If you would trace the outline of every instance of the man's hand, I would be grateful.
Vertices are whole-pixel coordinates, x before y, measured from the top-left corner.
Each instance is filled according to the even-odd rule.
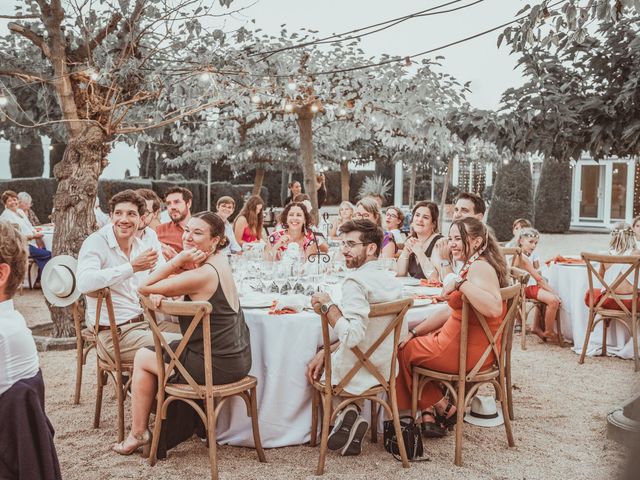
[[[163,243],[164,244],[161,244],[162,249],[162,253],[166,260],[168,261],[175,257],[178,253],[177,251],[170,246]]]
[[[311,298],[311,304],[313,308],[316,313],[320,313],[320,307],[324,304],[331,302],[331,298],[329,294],[325,292],[315,293]]]
[[[306,370],[305,375],[310,384],[313,384],[313,382],[319,380],[323,372],[324,368],[324,350],[320,350],[308,364]]]
[[[147,270],[153,269],[157,263],[158,257],[156,250],[149,248],[142,253],[131,261],[134,273]]]

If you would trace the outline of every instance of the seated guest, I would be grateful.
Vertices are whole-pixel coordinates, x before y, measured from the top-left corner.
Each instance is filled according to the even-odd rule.
[[[192,193],[186,188],[176,186],[168,189],[165,195],[165,202],[171,221],[159,225],[156,229],[157,236],[161,243],[164,259],[169,260],[182,250],[182,236],[184,232],[184,228],[191,216],[190,211],[192,204]]]
[[[347,222],[342,226],[341,248],[348,268],[352,269],[343,282],[341,301],[334,303],[328,293],[318,293],[312,296],[312,307],[326,316],[339,341],[332,346],[331,363],[332,383],[337,386],[358,360],[350,348],[357,347],[365,353],[386,328],[395,315],[369,320],[370,304],[399,300],[402,296],[402,288],[397,280],[389,277],[378,260],[383,236],[382,228],[370,221],[360,219]],[[350,404],[339,413],[328,439],[328,449],[341,450],[342,455],[358,455],[361,451],[362,440],[368,428],[368,422],[361,414],[361,405]],[[360,368],[344,388],[347,393],[357,395],[378,384],[379,380],[365,368]],[[369,358],[374,367],[384,375],[388,371],[393,350],[393,335],[389,335]],[[306,375],[310,383],[320,380],[324,366],[324,354],[320,350],[308,365]]]
[[[640,255],[640,252],[637,247],[633,230],[628,223],[619,222],[614,225],[611,233],[608,254],[620,256],[633,255]],[[612,286],[618,278],[628,269],[629,265],[621,264],[610,264],[602,263],[599,268],[599,273],[608,285]],[[634,274],[632,271],[614,290],[622,302],[628,309],[632,309],[632,302]],[[595,287],[592,292],[587,291],[585,297],[585,303],[588,307],[592,303],[596,306],[604,294],[603,290]],[[604,301],[601,307],[609,309],[622,310],[619,304],[611,297]],[[640,311],[640,294],[638,297],[638,311]]]
[[[226,256],[221,252],[226,245],[225,226],[221,218],[210,212],[201,212],[193,216],[185,227],[183,251],[169,262],[151,273],[139,290],[144,295],[157,295],[154,301],[161,303],[164,297],[185,295],[185,301],[207,301],[213,306],[210,318],[211,330],[211,355],[213,368],[212,379],[215,385],[232,383],[245,377],[251,368],[251,355],[249,331],[244,319],[232,273]],[[132,426],[128,437],[113,448],[118,454],[129,455],[142,446],[146,446],[151,442],[148,427],[149,415],[156,395],[158,371],[156,356],[152,349],[142,349],[135,355],[132,389]],[[205,372],[203,336],[203,325],[199,323],[179,359],[196,382],[205,385]],[[180,328],[184,334],[192,321],[192,317],[180,317]],[[177,369],[170,381],[174,383],[187,383]],[[172,341],[170,345],[175,352],[180,341]],[[195,264],[195,268],[183,271],[183,266]],[[191,409],[192,418],[198,415]],[[191,437],[193,430],[185,438]]]
[[[150,226],[154,216],[154,208],[159,209],[160,201],[156,194],[152,190],[146,189],[139,189],[134,191],[145,200],[145,212],[140,218],[140,222],[135,236],[141,241],[144,251],[150,248],[158,253],[158,265],[164,264],[166,261],[162,252],[162,246],[155,231]],[[149,270],[138,272],[135,275],[139,283],[142,278],[149,274]]]
[[[146,200],[147,211],[145,221],[147,227],[155,231],[161,223],[160,220],[161,201],[157,194],[151,189],[142,188],[135,191]]]
[[[269,241],[265,254],[269,257],[276,260],[280,260],[283,254],[291,243],[296,243],[300,246],[299,251],[304,253],[305,258],[314,253],[318,253],[318,246],[315,242],[311,227],[311,216],[304,204],[300,203],[292,202],[285,207],[280,218],[280,222],[282,229],[276,231],[269,236]]]
[[[38,285],[44,267],[51,258],[51,252],[45,248],[42,233],[35,229],[27,217],[26,213],[18,208],[19,200],[17,194],[10,190],[6,190],[0,197],[5,207],[5,209],[0,216],[1,219],[17,226],[22,234],[28,241],[29,254],[35,261],[38,267],[38,273],[35,282]]]
[[[326,201],[328,194],[326,184],[326,178],[324,173],[318,173],[316,176],[315,186],[316,185],[317,194],[318,210],[322,207]]]
[[[379,205],[374,197],[365,197],[356,204],[355,212],[353,216],[354,219],[360,219],[369,220],[382,228],[382,217]],[[388,244],[382,248],[379,254],[380,258],[395,258],[395,245],[391,244]]]
[[[158,252],[152,248],[145,248],[136,235],[141,218],[146,208],[144,199],[132,190],[125,190],[113,196],[109,202],[111,222],[85,239],[79,253],[76,277],[78,288],[82,293],[87,294],[106,287],[110,287],[115,315],[115,321],[120,331],[120,353],[122,361],[131,362],[139,348],[154,344],[152,335],[144,319],[137,292],[137,284],[136,273],[153,269],[158,261]],[[98,354],[105,357],[114,355],[106,303],[103,302],[100,316]],[[95,324],[97,299],[86,296],[86,325],[92,328]],[[168,340],[179,339],[181,335],[173,333],[165,333]],[[175,330],[174,324],[167,322],[162,326],[170,331]]]
[[[7,221],[0,221],[0,440],[0,479],[61,479],[61,474],[53,440],[54,431],[44,411],[44,384],[39,367],[39,360],[32,334],[23,317],[14,307],[12,299],[22,282],[26,272],[28,255],[25,238]]]
[[[33,226],[37,226],[41,224],[41,223],[34,211],[32,209],[32,197],[26,192],[18,192],[19,206],[20,209],[27,214],[27,217]]]
[[[238,244],[242,246],[246,243],[251,243],[261,241],[263,232],[264,202],[259,195],[252,195],[246,202],[233,223],[234,234]]]
[[[313,209],[310,197],[306,194],[300,194],[295,196],[292,203],[302,203],[309,214],[310,218],[310,230],[316,233],[316,239],[318,242],[318,248],[321,253],[328,253],[329,247],[326,239],[324,235],[320,230],[317,220],[313,213]],[[276,225],[276,230],[281,230],[283,227],[281,221]]]
[[[94,207],[94,213],[96,221],[98,228],[102,228],[102,227],[110,222],[109,216],[102,211],[100,207],[100,199],[96,196]]]
[[[525,291],[526,298],[537,300],[546,305],[544,322],[542,326],[539,324],[539,320],[537,316],[532,331],[545,342],[548,340],[557,343],[559,339],[557,334],[554,330],[556,316],[561,302],[559,297],[540,273],[539,274],[540,264],[539,258],[535,250],[539,240],[539,232],[532,228],[522,228],[518,233],[516,246],[522,248],[522,263],[519,267],[530,273],[530,279]]]
[[[230,216],[234,213],[235,207],[235,200],[229,196],[222,196],[217,200],[216,207],[216,214],[225,222],[225,233],[228,243],[224,250],[224,253],[229,254],[234,254],[239,253],[243,250],[236,240],[231,223],[228,220]]]
[[[296,196],[302,193],[302,186],[300,182],[298,181],[293,181],[288,184],[289,194],[285,200],[283,207],[284,207],[293,201]]]
[[[352,219],[355,209],[354,205],[348,201],[344,201],[339,204],[338,217],[334,221],[331,226],[330,231],[330,238],[334,240],[340,236],[341,232],[341,226]]]
[[[396,245],[396,252],[399,247],[404,244],[405,239],[400,229],[403,225],[405,216],[401,209],[397,207],[392,206],[387,208],[385,215],[385,238],[383,241],[383,249],[386,243],[393,241]]]
[[[452,311],[450,316],[439,330],[423,336],[418,336],[405,342],[399,353],[399,364],[400,370],[396,383],[399,409],[411,408],[412,388],[412,366],[418,366],[450,373],[459,373],[459,339],[461,330],[462,300],[463,295],[479,313],[484,316],[491,331],[495,334],[506,312],[506,304],[501,300],[500,288],[508,285],[508,269],[495,239],[479,219],[470,217],[453,221],[449,233],[450,250],[454,259],[464,263],[459,274],[447,276],[442,292],[448,296],[448,302]],[[422,412],[422,430],[428,436],[436,437],[445,435],[446,427],[456,424],[456,409],[450,404],[437,383],[431,382],[426,385],[417,405]],[[488,341],[474,311],[470,309],[467,363],[469,371],[481,357],[488,345]],[[484,367],[488,368],[494,360],[492,352],[487,358]]]
[[[518,218],[513,222],[512,231],[513,236],[511,240],[505,244],[505,247],[509,247],[512,248],[517,246],[518,238],[518,234],[521,229],[528,228],[532,228],[533,226],[529,220],[522,218]]]
[[[411,232],[398,259],[398,276],[410,276],[416,278],[439,281],[439,274],[434,253],[437,241],[443,237],[438,230],[439,208],[434,202],[422,201],[415,204],[412,213],[410,226]]]
[[[632,224],[632,229],[633,231],[637,249],[640,250],[640,215],[634,218]]]

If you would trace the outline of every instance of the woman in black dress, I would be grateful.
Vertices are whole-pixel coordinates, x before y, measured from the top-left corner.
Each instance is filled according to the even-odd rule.
[[[436,265],[432,259],[436,242],[443,237],[438,231],[439,208],[434,202],[420,201],[413,207],[410,226],[411,232],[398,259],[398,276],[410,276],[416,278],[438,281],[439,277]]]
[[[251,359],[249,331],[244,319],[232,273],[226,256],[222,251],[228,242],[224,234],[225,225],[220,217],[210,212],[201,212],[192,217],[185,228],[183,239],[184,250],[170,261],[152,271],[139,288],[141,294],[150,295],[155,304],[160,304],[165,297],[185,296],[185,301],[209,301],[213,307],[210,318],[213,376],[213,384],[226,384],[242,379],[250,371]],[[155,353],[150,349],[143,348],[137,352],[134,362],[132,386],[132,427],[128,437],[122,442],[113,447],[118,454],[128,455],[151,441],[148,426],[149,414],[156,394],[158,369]],[[205,384],[203,336],[203,330],[200,322],[179,359],[192,377],[200,384]],[[180,325],[183,335],[191,322],[191,317],[180,317]],[[170,381],[177,383],[186,383],[179,373],[175,373]],[[171,343],[172,349],[176,349],[179,341]],[[185,438],[191,437],[187,432]]]

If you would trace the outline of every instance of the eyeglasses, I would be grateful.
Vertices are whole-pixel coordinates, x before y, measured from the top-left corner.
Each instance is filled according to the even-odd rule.
[[[352,250],[355,246],[360,245],[367,245],[371,242],[365,242],[345,241],[341,241],[340,244],[341,249],[343,249]]]
[[[364,218],[365,219],[369,219],[371,218],[371,214],[367,212],[363,213],[355,213],[354,216],[356,219],[360,219]]]
[[[398,215],[393,212],[387,211],[385,215],[387,216],[385,217],[395,218],[399,218]]]

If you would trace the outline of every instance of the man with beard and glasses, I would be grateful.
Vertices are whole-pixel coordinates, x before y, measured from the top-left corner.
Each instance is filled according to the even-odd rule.
[[[366,218],[345,222],[341,227],[341,248],[348,268],[352,269],[343,281],[341,301],[334,303],[328,293],[318,293],[312,296],[312,304],[315,310],[325,314],[339,341],[332,345],[332,381],[337,384],[358,361],[351,348],[357,347],[366,352],[393,319],[394,315],[385,316],[369,322],[370,304],[399,300],[402,296],[402,289],[398,280],[390,276],[378,260],[383,238],[383,230]],[[338,415],[328,441],[328,447],[333,450],[341,450],[341,455],[358,455],[361,451],[362,440],[369,426],[367,420],[361,416],[361,404],[349,404]],[[347,393],[357,395],[378,384],[379,380],[364,368],[356,373],[344,389]],[[393,351],[393,335],[389,335],[368,359],[382,373],[388,369]],[[322,349],[308,365],[306,375],[310,383],[320,378],[324,368],[324,359]]]
[[[191,217],[190,209],[192,205],[192,194],[188,189],[177,186],[168,189],[165,195],[165,204],[171,221],[166,223],[161,224],[157,227],[156,232],[162,245],[162,252],[166,260],[170,260],[183,250],[182,241],[185,226]]]
[[[137,292],[138,283],[134,274],[154,269],[158,261],[159,253],[152,248],[146,248],[136,236],[140,222],[146,208],[144,199],[132,190],[125,190],[113,196],[109,202],[110,214],[110,223],[90,235],[83,243],[78,256],[77,285],[80,292],[86,294],[106,287],[110,287],[116,322],[119,330],[121,360],[128,362],[132,361],[138,348],[154,345],[153,337],[144,318]],[[112,339],[109,329],[109,319],[106,305],[103,301],[100,318],[99,333],[100,340],[98,352],[102,357],[114,355]],[[88,327],[93,328],[96,316],[97,299],[87,296],[86,322]],[[159,322],[160,329],[164,331],[175,331],[175,325],[168,322]],[[180,338],[180,334],[170,333],[163,333],[169,342]]]

